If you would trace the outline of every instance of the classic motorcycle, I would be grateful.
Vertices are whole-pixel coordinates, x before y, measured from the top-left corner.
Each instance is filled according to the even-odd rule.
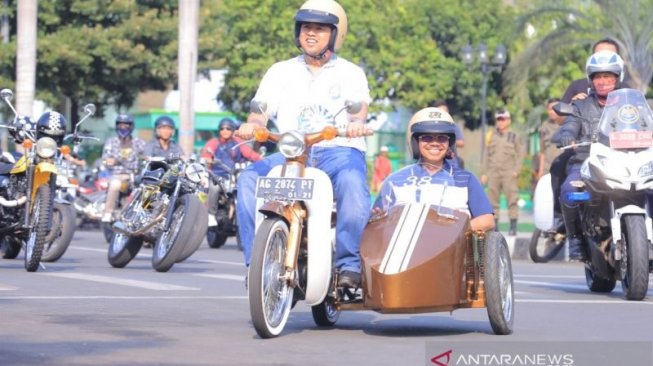
[[[73,205],[77,214],[76,222],[78,227],[82,227],[87,225],[100,226],[101,221],[105,205],[107,191],[111,177],[111,173],[103,164],[98,167],[92,169],[90,175],[86,177],[85,181],[78,186],[78,193],[75,197]],[[104,234],[108,243],[111,240],[112,230],[109,228],[109,232]],[[107,233],[110,237],[106,237]]]
[[[589,156],[581,165],[581,180],[571,183],[578,190],[569,194],[569,200],[578,202],[583,236],[583,250],[585,254],[585,275],[588,288],[594,292],[612,292],[617,280],[621,281],[624,297],[629,300],[642,300],[647,294],[653,256],[653,235],[651,215],[647,194],[653,187],[653,114],[643,94],[639,91],[631,89],[619,89],[608,94],[606,105],[590,141],[584,141],[571,146],[570,148],[589,147]],[[553,214],[549,204],[535,205],[535,219],[545,223],[552,221]],[[559,115],[574,115],[574,110],[571,105],[560,103],[554,108]]]
[[[161,158],[153,157],[147,164],[140,178],[140,184],[132,193],[131,200],[120,213],[118,219],[112,226],[114,232],[108,251],[108,261],[113,267],[121,268],[127,265],[137,254],[145,241],[154,244],[152,256],[152,267],[159,272],[166,272],[177,262],[181,262],[189,257],[197,250],[205,235],[208,221],[208,214],[202,201],[206,197],[204,185],[207,184],[208,177],[206,169],[192,159],[185,161],[178,157]]]
[[[228,167],[223,164],[225,168],[230,172],[228,178],[219,177],[210,172],[212,183],[220,188],[217,197],[209,197],[209,199],[216,199],[218,202],[217,212],[213,215],[209,214],[209,221],[206,236],[207,242],[210,248],[220,248],[225,244],[228,237],[235,236],[238,248],[242,251],[242,246],[240,242],[236,213],[236,203],[237,193],[236,186],[239,173],[246,167],[246,163],[235,163],[234,169],[227,169]]]
[[[53,203],[57,169],[54,163],[54,158],[58,150],[63,154],[69,153],[70,149],[66,146],[59,147],[54,138],[45,135],[38,138],[34,126],[18,125],[14,122],[10,125],[4,125],[0,126],[9,129],[13,136],[17,136],[16,141],[21,142],[25,152],[8,171],[3,171],[0,180],[0,234],[5,242],[14,245],[24,242],[25,250],[25,269],[30,272],[38,270],[41,260],[45,243],[51,227],[53,211]],[[13,92],[7,88],[0,91],[0,96],[12,110],[15,116],[14,121],[18,121],[18,114],[10,101],[13,96]],[[95,113],[95,105],[89,104],[84,107],[85,115],[78,123],[78,125]]]
[[[557,256],[565,246],[566,239],[566,235],[564,227],[564,222],[555,222],[552,217],[543,221],[541,217],[535,219],[535,228],[532,234],[529,246],[529,254],[532,261],[536,263],[545,263],[551,260]],[[554,203],[552,199],[551,174],[546,174],[539,179],[534,192],[533,202],[535,206],[540,206],[541,211],[544,205],[548,205],[547,209],[553,212],[554,208]]]
[[[492,328],[498,335],[512,332],[513,312],[512,272],[507,244],[499,232],[471,233],[468,215],[455,211],[450,213],[423,205],[395,206],[387,216],[370,222],[364,231],[361,244],[362,284],[360,293],[337,287],[339,273],[332,267],[335,238],[333,230],[338,215],[333,213],[333,189],[329,177],[323,172],[306,164],[310,147],[319,142],[344,135],[344,131],[328,126],[318,133],[291,131],[281,134],[273,134],[264,129],[255,131],[256,141],[277,141],[279,150],[287,159],[283,165],[273,168],[267,176],[258,178],[256,192],[258,209],[256,231],[248,277],[248,289],[251,320],[256,331],[261,338],[274,338],[283,331],[291,309],[297,301],[304,300],[311,308],[315,324],[322,326],[334,326],[342,310],[369,310],[392,313],[410,313],[454,310],[458,308],[487,307]],[[404,262],[393,257],[389,266],[386,258],[396,245],[413,252]],[[357,113],[358,103],[348,103],[336,116],[345,109],[351,114]],[[412,224],[405,224],[407,215],[413,217]],[[401,230],[400,241],[395,240]]]

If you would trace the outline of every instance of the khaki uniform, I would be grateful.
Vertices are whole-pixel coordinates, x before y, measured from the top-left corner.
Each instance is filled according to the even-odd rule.
[[[481,168],[481,174],[487,176],[488,192],[488,197],[494,208],[495,212],[495,219],[499,220],[500,196],[502,192],[506,195],[510,219],[517,219],[519,214],[518,201],[518,176],[521,169],[525,154],[524,149],[524,145],[521,137],[514,132],[508,130],[502,134],[496,129],[491,131],[491,133],[487,139],[487,144],[486,151]]]
[[[550,167],[553,161],[562,151],[556,147],[556,145],[551,143],[551,139],[555,132],[559,127],[556,123],[550,120],[546,120],[538,130],[539,137],[540,143],[540,152],[543,156],[543,174],[549,173]]]

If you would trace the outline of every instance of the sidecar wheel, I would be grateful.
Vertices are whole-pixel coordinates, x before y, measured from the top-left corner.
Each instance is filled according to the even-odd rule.
[[[624,230],[622,234],[622,239],[625,243],[625,248],[621,262],[621,280],[624,297],[628,300],[641,300],[646,296],[648,289],[649,278],[648,243],[644,218],[639,215],[626,215],[624,218]]]
[[[140,237],[130,237],[120,233],[116,233],[111,240],[108,251],[108,261],[111,266],[117,268],[123,268],[138,254],[143,244],[143,239]]]
[[[29,272],[34,272],[38,270],[43,252],[44,243],[49,231],[48,227],[51,213],[51,204],[50,187],[46,184],[40,186],[37,190],[30,217],[32,227],[29,233],[26,241],[25,254],[25,269]]]
[[[161,233],[154,246],[152,256],[152,265],[155,270],[159,272],[166,272],[172,267],[183,252],[185,246],[191,237],[194,225],[192,213],[193,200],[199,202],[198,197],[188,194],[186,194],[179,199],[174,210],[170,224],[169,229]]]
[[[53,214],[51,231],[49,240],[46,243],[42,257],[42,261],[47,262],[54,262],[61,258],[68,248],[73,237],[76,228],[75,217],[75,211],[70,205],[58,203],[55,203],[53,207]]]
[[[513,275],[509,250],[505,239],[499,232],[487,232],[485,240],[485,244],[483,260],[484,260],[484,283],[485,289],[487,310],[491,326],[495,334],[500,335],[506,335],[512,333],[514,317],[514,294]]]
[[[564,247],[565,241],[563,240],[556,242],[555,239],[556,232],[544,232],[539,229],[535,229],[532,235],[529,247],[530,257],[534,263],[546,263],[555,257],[560,251]]]
[[[281,218],[266,218],[257,231],[254,242],[251,261],[249,269],[248,285],[250,312],[253,324],[256,331],[261,338],[272,338],[278,336],[283,330],[288,319],[293,297],[293,289],[284,277],[285,273],[284,262],[287,254],[286,249],[288,237],[288,226]]]
[[[208,213],[206,208],[199,199],[190,199],[187,216],[187,220],[191,220],[190,222],[193,226],[191,230],[191,236],[185,245],[183,251],[176,262],[181,262],[187,259],[198,250],[207,232],[208,222]]]
[[[332,297],[327,296],[320,304],[311,307],[312,314],[314,321],[318,326],[325,327],[330,327],[336,324],[337,320],[339,319],[340,311],[335,305],[334,300]]]
[[[18,256],[23,245],[22,241],[20,239],[10,236],[5,236],[0,243],[0,253],[2,254],[2,258],[7,259],[14,259]]]

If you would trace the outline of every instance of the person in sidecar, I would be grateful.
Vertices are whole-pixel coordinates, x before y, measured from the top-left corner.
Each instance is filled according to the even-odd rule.
[[[385,181],[371,210],[374,215],[382,215],[395,205],[415,202],[446,206],[467,213],[471,218],[470,223],[472,230],[488,231],[494,229],[495,225],[493,208],[478,179],[470,172],[456,166],[451,162],[456,141],[455,124],[451,116],[441,109],[430,107],[421,110],[414,114],[409,122],[407,132],[407,143],[416,163],[405,167],[389,176]]]
[[[610,51],[599,51],[590,56],[586,63],[586,76],[591,87],[590,94],[587,98],[573,102],[574,113],[566,118],[564,123],[553,137],[551,141],[559,146],[570,146],[577,142],[590,141],[595,132],[606,102],[608,93],[618,88],[624,77],[624,62],[617,53]],[[589,154],[589,146],[576,147],[567,164],[567,176],[562,185],[560,191],[561,209],[569,242],[569,254],[570,260],[583,260],[582,241],[581,237],[580,220],[577,203],[568,199],[568,193],[576,191],[571,182],[580,180],[580,167]]]
[[[118,200],[121,186],[124,181],[129,181],[131,178],[129,172],[136,173],[138,168],[139,160],[143,155],[145,144],[144,140],[131,136],[134,128],[134,120],[132,116],[127,114],[119,114],[115,121],[116,130],[117,136],[108,139],[104,144],[102,159],[111,171],[118,167],[123,167],[119,174],[113,174],[107,191],[107,195],[105,203],[105,211],[102,217],[102,222],[111,222],[113,211]]]
[[[364,135],[368,133],[366,125],[368,105],[371,100],[366,76],[360,67],[336,55],[344,42],[348,24],[345,10],[334,0],[307,0],[295,14],[295,44],[303,53],[297,57],[274,64],[264,75],[254,99],[267,103],[267,110],[250,114],[246,123],[240,126],[238,135],[243,138],[251,138],[255,129],[266,126],[268,115],[276,117],[277,125],[280,132],[297,129],[315,132],[334,122],[336,127],[346,128],[347,136],[321,142],[313,147],[309,159],[309,164],[327,173],[332,181],[337,208],[335,265],[339,272],[339,287],[358,288],[360,281],[360,240],[369,216],[370,195],[367,183],[367,172]],[[285,158],[277,152],[248,167],[239,177],[237,214],[240,236],[246,263],[248,267],[255,233],[255,185],[257,177],[267,175],[272,168],[283,163]],[[362,102],[362,109],[356,114],[340,113],[333,122],[333,115],[349,101]]]
[[[247,144],[242,144],[235,148],[234,147],[244,141],[234,136],[234,133],[237,128],[236,122],[229,118],[223,118],[218,125],[218,137],[210,139],[201,150],[201,157],[207,160],[210,165],[211,171],[216,175],[226,179],[234,168],[236,163],[247,161],[255,162],[261,160],[262,157]]]
[[[165,158],[169,156],[183,156],[184,154],[181,148],[172,138],[175,132],[176,127],[173,119],[168,116],[160,116],[155,121],[155,137],[146,143],[144,150],[144,156],[148,158],[151,157],[161,157]]]

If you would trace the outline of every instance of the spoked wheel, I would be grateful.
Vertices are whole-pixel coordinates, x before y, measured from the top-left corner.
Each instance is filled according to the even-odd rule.
[[[535,229],[532,235],[529,247],[530,258],[536,263],[545,263],[556,257],[565,244],[565,236],[556,232],[548,231],[543,231],[539,229]]]
[[[640,215],[628,215],[624,217],[624,229],[622,233],[622,241],[624,250],[622,250],[623,255],[620,264],[622,287],[625,298],[629,300],[641,300],[646,296],[648,289],[649,276],[648,243],[644,217]]]
[[[284,277],[285,273],[284,262],[287,254],[286,249],[288,238],[288,226],[281,218],[268,218],[263,221],[256,234],[253,247],[251,263],[249,269],[249,283],[248,287],[249,295],[250,312],[253,324],[258,335],[263,338],[270,338],[278,336],[283,330],[288,318],[293,298],[293,289]]]
[[[514,292],[512,268],[509,250],[505,239],[499,232],[489,232],[486,234],[483,260],[484,262],[484,282],[486,297],[486,302],[487,310],[491,326],[495,334],[504,335],[512,333],[514,317]]]
[[[168,230],[164,231],[158,239],[153,249],[152,260],[152,265],[155,270],[159,272],[166,272],[172,267],[183,252],[185,246],[191,237],[194,225],[192,213],[194,203],[191,201],[200,201],[195,195],[186,194],[179,199],[174,210]]]
[[[339,319],[340,311],[336,306],[334,297],[327,296],[320,304],[311,307],[312,315],[315,323],[319,326],[325,327],[329,327],[334,326],[338,319]]]
[[[31,211],[30,219],[31,227],[26,241],[25,254],[25,269],[29,272],[33,272],[37,271],[40,263],[47,234],[48,234],[48,228],[51,211],[51,205],[50,188],[47,184],[43,184],[37,190]]]
[[[135,257],[140,250],[143,244],[143,239],[140,237],[131,237],[120,233],[116,233],[113,236],[109,246],[108,255],[108,261],[114,268],[123,268]]]
[[[44,251],[42,257],[42,261],[47,262],[52,262],[56,261],[62,257],[69,246],[75,231],[76,225],[75,218],[76,214],[72,206],[60,203],[56,203],[53,205],[52,218],[52,226],[44,247]]]
[[[610,293],[615,287],[617,281],[613,278],[604,278],[594,271],[590,263],[585,263],[585,273],[586,283],[589,290],[593,292],[606,293]]]

